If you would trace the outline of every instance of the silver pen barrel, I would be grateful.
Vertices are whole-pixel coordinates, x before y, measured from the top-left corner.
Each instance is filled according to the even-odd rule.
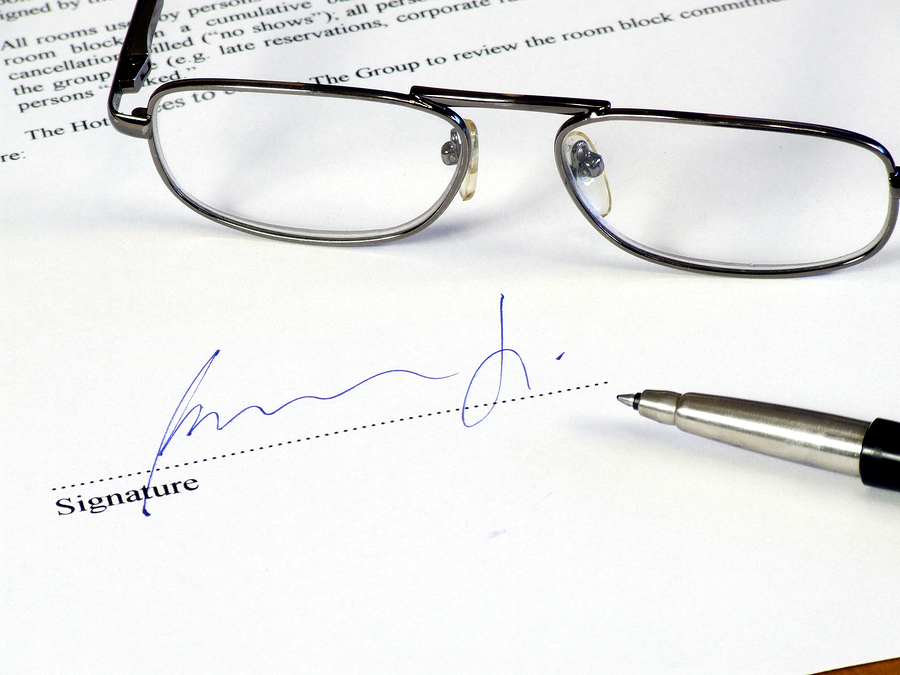
[[[731,398],[692,393],[681,395],[670,391],[647,390],[632,397],[632,405],[643,416],[667,424],[672,424],[686,432],[775,457],[853,476],[860,476],[860,457],[869,423],[844,417],[796,408]]]
[[[866,485],[900,492],[900,423],[876,417],[871,423],[834,415],[785,406],[725,397],[691,393],[683,395],[668,391],[646,390],[640,393],[619,396],[618,400],[638,411],[641,415],[665,424],[674,425],[686,432],[779,458],[857,477]]]

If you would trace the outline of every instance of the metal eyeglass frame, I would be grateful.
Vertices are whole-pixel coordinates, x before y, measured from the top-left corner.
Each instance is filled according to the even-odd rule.
[[[108,114],[114,128],[124,134],[148,140],[155,165],[167,187],[183,202],[198,213],[219,223],[254,234],[285,240],[324,244],[361,244],[387,241],[411,235],[433,223],[449,205],[465,179],[473,142],[467,124],[450,106],[506,109],[569,115],[557,133],[554,146],[558,171],[569,194],[584,216],[608,239],[620,248],[643,259],[667,266],[698,272],[754,277],[801,276],[838,269],[860,263],[877,253],[890,238],[900,211],[900,170],[887,150],[877,141],[854,132],[827,126],[766,119],[650,109],[612,108],[609,101],[540,96],[500,94],[413,86],[408,94],[351,87],[236,79],[186,79],[162,84],[153,92],[146,108],[135,108],[130,115],[119,110],[122,94],[138,92],[150,71],[152,39],[164,0],[138,0],[125,38],[108,99]],[[651,119],[670,123],[726,127],[827,138],[861,147],[877,154],[886,167],[890,190],[888,213],[879,236],[862,249],[838,258],[816,263],[755,266],[714,262],[671,255],[644,248],[610,230],[592,216],[573,191],[563,163],[562,145],[568,133],[599,118],[625,120]],[[161,161],[154,142],[150,113],[163,95],[180,90],[220,90],[322,95],[409,106],[440,116],[450,123],[460,142],[456,174],[442,197],[433,207],[398,231],[349,233],[341,238],[318,236],[313,232],[288,233],[271,229],[261,224],[233,219],[211,211],[184,194],[168,175]]]

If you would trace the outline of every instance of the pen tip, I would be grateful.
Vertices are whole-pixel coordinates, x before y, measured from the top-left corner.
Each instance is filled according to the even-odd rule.
[[[629,406],[636,410],[638,406],[640,399],[640,394],[623,394],[617,396],[617,400],[624,404]]]

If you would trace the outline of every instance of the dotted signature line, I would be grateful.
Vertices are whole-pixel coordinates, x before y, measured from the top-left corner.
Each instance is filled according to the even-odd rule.
[[[415,415],[399,417],[397,418],[320,434],[259,446],[247,449],[169,465],[156,467],[155,471],[176,469],[217,460],[300,443],[304,443],[357,431],[376,428],[392,424],[448,414],[460,413],[464,408],[460,407]],[[498,405],[518,402],[588,389],[608,384],[607,381],[590,384],[506,399],[494,402],[465,406],[465,410],[491,407]],[[58,491],[148,474],[152,469],[70,484],[52,488],[51,491]]]

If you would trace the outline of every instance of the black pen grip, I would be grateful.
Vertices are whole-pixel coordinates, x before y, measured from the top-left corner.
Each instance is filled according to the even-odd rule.
[[[863,483],[870,486],[900,491],[900,423],[878,418],[870,424],[863,439],[863,447],[860,455],[859,468],[860,477]]]

